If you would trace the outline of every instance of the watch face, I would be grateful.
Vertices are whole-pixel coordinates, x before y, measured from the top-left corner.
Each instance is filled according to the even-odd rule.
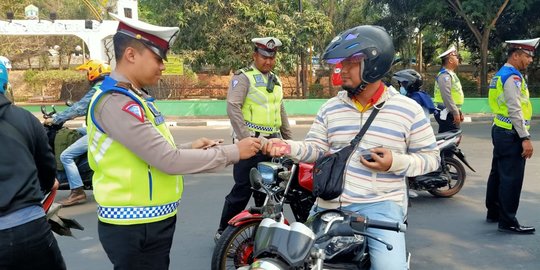
[[[323,214],[321,217],[322,220],[326,222],[328,222],[335,218],[339,217],[342,215],[338,212],[330,212]]]

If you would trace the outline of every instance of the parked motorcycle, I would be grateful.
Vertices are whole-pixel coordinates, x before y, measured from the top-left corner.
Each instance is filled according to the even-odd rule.
[[[298,181],[299,177],[297,170],[298,166],[290,159],[285,158],[275,159],[275,162],[260,162],[256,168],[253,168],[250,175],[256,173],[261,175],[261,184],[252,184],[253,189],[260,191],[264,191],[267,195],[263,206],[259,207],[252,207],[244,211],[237,215],[229,221],[229,225],[223,232],[217,243],[212,256],[211,269],[215,270],[232,269],[236,269],[242,266],[250,265],[253,261],[253,242],[257,228],[264,218],[268,218],[288,224],[283,213],[285,204],[289,204],[296,221],[303,222],[308,218],[310,209],[315,201],[315,198],[310,191],[301,186]]]
[[[83,185],[85,190],[92,190],[92,180],[93,172],[88,164],[87,155],[83,154],[74,161],[77,165],[79,173],[83,181]],[[44,126],[49,140],[49,144],[54,152],[56,135],[59,131],[63,129],[68,129],[65,127],[63,127],[64,123],[45,125]],[[56,176],[60,184],[58,189],[63,190],[70,190],[69,184],[64,170],[57,170]],[[41,110],[44,119],[51,118],[57,112],[54,106],[55,105],[51,105],[52,111],[48,113],[45,106],[41,106]],[[71,105],[70,101],[65,103],[69,106]],[[62,153],[54,153],[56,157]]]
[[[463,165],[464,163],[470,170],[475,171],[468,162],[465,156],[459,147],[458,147],[462,137],[462,131],[458,130],[441,133],[436,135],[437,144],[440,149],[441,163],[438,170],[424,175],[408,178],[408,184],[410,189],[421,191],[424,190],[437,197],[450,197],[458,193],[462,188],[465,182],[466,176],[466,171]]]
[[[59,182],[55,182],[55,184],[51,190],[45,194],[44,198],[41,202],[46,214],[47,219],[52,231],[60,235],[65,236],[73,236],[71,229],[84,230],[84,229],[76,220],[62,217],[58,215],[59,210],[63,207],[59,204],[53,202],[55,198],[59,187]]]
[[[376,237],[367,232],[367,228],[375,228],[400,232],[406,232],[406,225],[402,223],[373,220],[359,214],[332,209],[320,212],[310,218],[305,225],[299,222],[294,222],[290,226],[283,222],[266,217],[260,224],[257,230],[254,245],[253,255],[258,259],[249,266],[241,267],[242,270],[257,269],[257,270],[268,269],[281,270],[288,269],[311,269],[315,270],[330,269],[370,269],[369,251],[367,241],[378,241],[386,245],[388,251],[394,248],[382,239]],[[261,176],[255,173],[251,175],[252,182],[260,182]]]

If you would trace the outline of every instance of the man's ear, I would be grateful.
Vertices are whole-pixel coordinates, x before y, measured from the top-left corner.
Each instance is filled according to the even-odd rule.
[[[123,57],[125,61],[132,63],[135,61],[136,55],[138,53],[136,49],[132,47],[127,47],[124,52],[124,56]]]

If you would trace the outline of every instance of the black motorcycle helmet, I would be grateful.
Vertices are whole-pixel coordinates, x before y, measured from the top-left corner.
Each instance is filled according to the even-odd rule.
[[[393,74],[392,80],[394,80],[398,82],[401,86],[403,86],[408,93],[419,91],[421,86],[422,86],[423,82],[421,74],[416,71],[413,69],[406,69],[397,72]]]
[[[393,43],[391,38],[383,27],[370,25],[363,25],[352,28],[341,33],[333,39],[327,47],[322,58],[331,64],[336,64],[349,57],[357,55],[363,57],[363,62],[360,72],[360,76],[362,81],[359,86],[354,89],[347,89],[349,96],[353,96],[359,93],[369,84],[381,79],[390,69],[393,61],[395,53]]]

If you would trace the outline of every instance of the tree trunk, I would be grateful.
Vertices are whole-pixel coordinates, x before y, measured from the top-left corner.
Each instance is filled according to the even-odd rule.
[[[297,57],[296,66],[296,97],[299,98],[301,97],[300,86],[300,68],[298,63],[298,59]]]
[[[304,98],[308,98],[309,96],[309,91],[307,85],[307,75],[306,70],[307,72],[306,63],[306,56],[304,51],[302,49],[300,60],[301,70],[300,75],[300,79],[303,97]]]
[[[417,53],[417,58],[416,65],[419,73],[422,73],[423,69],[423,64],[422,66],[423,60],[423,52],[422,54],[423,48],[423,41],[421,31],[418,32],[417,41],[418,50]]]
[[[488,86],[487,82],[488,70],[488,53],[489,37],[490,31],[486,29],[483,34],[482,39],[480,46],[481,61],[480,64],[480,89],[479,93],[482,98],[486,92],[487,94]]]

